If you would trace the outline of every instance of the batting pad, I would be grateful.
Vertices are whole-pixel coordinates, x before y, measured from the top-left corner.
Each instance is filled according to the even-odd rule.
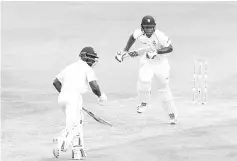
[[[150,99],[151,93],[151,82],[146,81],[148,82],[141,81],[139,80],[137,85],[138,91],[138,98],[141,103],[143,102],[144,103],[148,103]]]
[[[76,124],[78,125],[74,125],[70,130],[67,130],[67,134],[65,140],[65,147],[68,147],[72,145],[73,144],[73,140],[76,136],[80,136],[83,137],[83,131],[82,126],[84,125],[80,124]]]
[[[84,149],[84,145],[83,134],[81,133],[75,136],[74,137],[72,141],[73,150],[75,148]]]
[[[177,115],[177,110],[175,104],[171,93],[169,89],[164,89],[166,90],[159,90],[159,93],[158,93],[161,100],[161,104],[164,109],[168,115],[169,116],[171,115],[169,114],[174,114],[176,118],[178,114]]]

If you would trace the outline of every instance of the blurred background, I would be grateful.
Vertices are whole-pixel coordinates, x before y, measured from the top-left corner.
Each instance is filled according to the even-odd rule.
[[[124,48],[128,39],[129,34],[135,29],[140,27],[142,17],[149,14],[156,18],[157,28],[163,32],[171,39],[174,50],[169,57],[171,68],[171,88],[175,96],[180,97],[192,97],[193,68],[195,59],[206,59],[208,62],[208,89],[209,97],[232,97],[236,96],[237,81],[237,72],[236,57],[237,49],[234,47],[237,42],[237,22],[235,21],[237,12],[237,3],[233,2],[131,2],[42,2],[33,2],[2,2],[2,34],[1,75],[2,97],[6,96],[12,89],[15,93],[20,92],[21,95],[25,93],[56,93],[52,85],[53,78],[59,72],[67,65],[77,60],[79,52],[84,46],[91,45],[96,49],[100,57],[99,63],[95,68],[102,90],[113,98],[124,98],[136,96],[136,86],[139,63],[139,58],[130,59],[121,64],[115,61],[114,56],[116,52]]]

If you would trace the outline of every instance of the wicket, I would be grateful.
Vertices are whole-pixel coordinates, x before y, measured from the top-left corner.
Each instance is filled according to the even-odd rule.
[[[207,102],[207,61],[203,59],[198,59],[194,60],[194,65],[193,82],[193,103],[196,104],[196,103],[201,104],[206,104]]]

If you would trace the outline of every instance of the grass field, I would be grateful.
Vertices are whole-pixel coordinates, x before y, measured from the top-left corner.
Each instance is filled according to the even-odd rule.
[[[47,161],[54,160],[52,153],[52,138],[59,133],[64,126],[64,116],[57,104],[57,93],[52,84],[54,77],[66,65],[76,61],[81,48],[87,45],[91,45],[99,52],[100,60],[95,69],[101,88],[108,96],[108,106],[102,107],[96,104],[97,99],[91,92],[84,95],[85,107],[92,111],[104,119],[112,123],[115,127],[109,127],[98,123],[85,113],[85,147],[89,161],[210,161],[237,161],[237,91],[237,75],[236,56],[237,50],[234,46],[237,42],[236,22],[237,8],[237,2],[124,2],[32,2],[1,2],[2,33],[1,72],[1,160],[6,161],[16,160],[21,161]],[[136,85],[139,59],[130,59],[121,64],[117,63],[114,58],[114,54],[125,46],[129,34],[136,28],[140,27],[141,18],[149,13],[156,17],[157,28],[171,38],[174,51],[168,56],[171,67],[170,80],[171,89],[174,95],[179,115],[179,123],[173,127],[169,125],[164,111],[157,100],[156,83],[153,84],[152,99],[146,112],[140,115],[136,113]],[[193,61],[200,58],[208,60],[208,103],[204,105],[192,105],[192,83]],[[71,152],[67,151],[58,160],[71,160]]]

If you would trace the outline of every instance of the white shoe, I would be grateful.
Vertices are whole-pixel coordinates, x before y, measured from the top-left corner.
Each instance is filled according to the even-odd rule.
[[[72,152],[72,159],[75,160],[84,160],[86,157],[84,150],[85,149],[73,149]]]
[[[147,107],[147,105],[145,106],[139,105],[137,108],[137,113],[141,113],[145,111]]]
[[[57,137],[59,138],[54,138],[53,140],[54,146],[53,150],[53,154],[55,158],[58,158],[60,154],[60,151],[66,152],[67,150],[64,146],[65,142],[64,142],[63,138]]]
[[[168,122],[172,125],[178,124],[177,123],[177,119],[170,119],[170,122]]]

